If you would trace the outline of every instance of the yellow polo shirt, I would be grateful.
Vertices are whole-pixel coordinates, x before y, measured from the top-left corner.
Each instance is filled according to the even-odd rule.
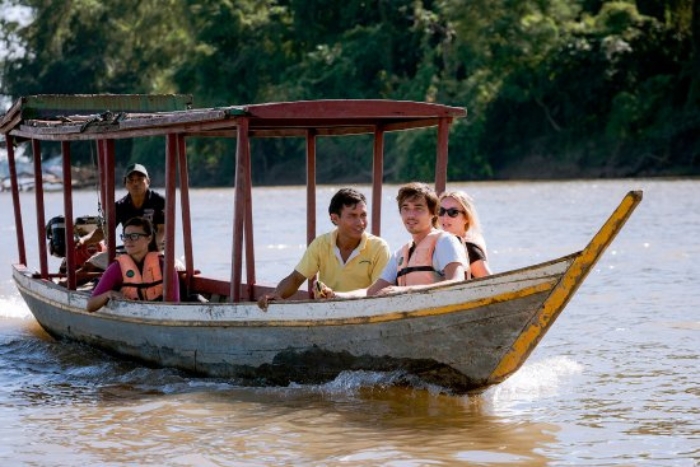
[[[341,292],[365,288],[369,287],[381,274],[391,255],[387,241],[365,232],[360,243],[347,262],[344,264],[335,252],[337,235],[337,229],[314,239],[307,249],[295,270],[309,279],[319,272],[319,279],[333,290]]]

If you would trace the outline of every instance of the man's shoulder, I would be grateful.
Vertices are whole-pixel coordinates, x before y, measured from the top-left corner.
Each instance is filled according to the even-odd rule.
[[[315,254],[316,255],[320,254],[329,248],[329,245],[333,244],[332,232],[328,232],[323,234],[316,236],[307,247],[304,255],[305,257],[311,254]]]
[[[333,231],[329,232],[327,232],[319,235],[314,238],[310,244],[310,245],[314,244],[319,245],[323,244],[334,243]]]
[[[435,232],[435,252],[443,252],[445,253],[449,251],[454,252],[462,252],[466,253],[464,246],[456,235],[440,230]]]
[[[152,202],[165,203],[165,197],[156,191],[152,189],[148,189],[148,199],[152,201]]]
[[[127,193],[126,195],[114,202],[117,207],[121,206],[125,206],[129,204],[130,204],[130,195]]]
[[[369,233],[365,233],[367,240],[367,241],[369,245],[385,247],[387,248],[389,247],[388,242],[384,239],[382,238]]]

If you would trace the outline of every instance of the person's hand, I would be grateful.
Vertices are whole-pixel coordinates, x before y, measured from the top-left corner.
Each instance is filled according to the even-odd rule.
[[[388,295],[401,293],[406,292],[410,290],[409,288],[404,286],[399,286],[392,285],[385,287],[380,290],[375,294],[378,295]]]
[[[313,290],[314,299],[318,300],[321,299],[327,299],[336,298],[333,290],[322,282],[317,280],[314,285]]]
[[[262,311],[267,311],[268,305],[269,307],[269,302],[273,300],[278,300],[282,298],[277,294],[275,293],[272,294],[265,294],[263,295],[259,298],[257,303],[259,307]]]
[[[97,311],[101,308],[107,305],[108,302],[113,299],[124,299],[123,294],[118,291],[111,290],[92,298],[88,301],[88,305],[87,310],[91,313]],[[93,304],[91,307],[91,301]]]
[[[122,293],[118,291],[112,290],[109,291],[104,294],[106,294],[107,302],[110,300],[117,299],[124,299],[124,297]]]

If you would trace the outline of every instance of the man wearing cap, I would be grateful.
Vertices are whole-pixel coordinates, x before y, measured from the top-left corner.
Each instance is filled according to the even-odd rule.
[[[141,164],[136,163],[128,166],[123,179],[128,194],[116,202],[116,225],[123,224],[130,219],[134,217],[143,217],[149,220],[157,229],[156,239],[159,246],[161,246],[164,234],[163,223],[164,225],[165,198],[149,188],[150,184],[150,180],[146,168]]]
[[[157,245],[162,248],[164,235],[165,205],[165,197],[150,189],[150,180],[146,168],[141,164],[136,163],[128,166],[124,174],[123,183],[128,192],[125,196],[115,203],[116,225],[123,225],[130,219],[136,217],[144,217],[157,227],[156,234]],[[97,244],[105,238],[102,230],[98,228],[80,240],[77,246]],[[99,253],[89,259],[87,262],[103,270],[107,267],[107,256]]]

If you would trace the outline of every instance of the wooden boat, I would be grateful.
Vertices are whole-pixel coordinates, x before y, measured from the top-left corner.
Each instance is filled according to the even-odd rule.
[[[318,136],[374,135],[374,154],[371,231],[380,233],[384,133],[437,126],[436,191],[445,190],[448,134],[452,120],[467,115],[464,109],[434,104],[399,101],[359,100],[315,101],[266,104],[209,109],[192,109],[189,96],[92,96],[33,96],[20,99],[0,121],[0,128],[8,141],[10,168],[13,172],[13,139],[30,139],[35,156],[40,153],[40,141],[60,141],[64,159],[64,177],[70,177],[70,142],[89,139],[96,141],[104,207],[114,205],[115,139],[160,135],[166,138],[166,268],[174,266],[174,225],[175,175],[179,174],[185,269],[181,284],[165,283],[166,299],[179,286],[207,298],[209,302],[147,302],[113,301],[95,314],[84,311],[89,293],[76,289],[75,266],[67,257],[67,288],[55,282],[61,275],[48,272],[41,179],[36,180],[39,270],[27,267],[18,190],[13,173],[13,197],[19,258],[12,271],[19,291],[39,323],[51,336],[89,344],[109,352],[160,366],[173,367],[203,375],[235,378],[255,384],[321,383],[332,380],[345,370],[390,371],[458,394],[481,391],[500,382],[519,369],[549,329],[643,197],[641,192],[630,192],[583,250],[548,262],[479,279],[433,287],[416,293],[343,300],[314,301],[303,291],[290,300],[272,303],[263,313],[254,301],[271,288],[256,283],[252,230],[250,139],[260,137],[301,137],[307,140],[307,240],[315,236],[315,141]],[[235,203],[231,276],[227,282],[196,274],[192,250],[185,137],[232,137],[237,139]],[[71,188],[63,192],[67,232],[73,231]],[[112,211],[107,209],[108,233],[116,230]],[[245,283],[243,279],[242,254],[246,254]],[[115,250],[114,238],[110,235],[110,256]],[[74,245],[70,234],[67,238],[68,252]],[[40,169],[40,157],[34,157],[35,169]]]

